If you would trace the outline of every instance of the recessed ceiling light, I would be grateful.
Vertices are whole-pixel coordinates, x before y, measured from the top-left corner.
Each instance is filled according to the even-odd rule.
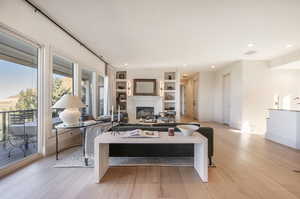
[[[286,48],[290,48],[294,46],[292,44],[288,44],[287,43]]]
[[[215,65],[212,65],[211,68],[214,69],[215,69]]]
[[[253,47],[255,45],[253,43],[249,43],[247,46],[249,47]]]

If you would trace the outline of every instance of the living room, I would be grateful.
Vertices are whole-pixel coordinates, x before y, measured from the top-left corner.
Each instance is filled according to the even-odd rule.
[[[300,198],[300,151],[299,117],[300,105],[299,73],[300,65],[300,27],[298,23],[300,2],[296,0],[247,2],[232,0],[225,2],[203,0],[199,1],[142,1],[0,0],[0,199],[23,198],[249,198]]]

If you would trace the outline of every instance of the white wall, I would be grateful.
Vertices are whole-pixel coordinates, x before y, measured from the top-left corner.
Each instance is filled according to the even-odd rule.
[[[43,73],[43,93],[44,95],[43,104],[43,120],[44,124],[43,126],[46,136],[43,152],[46,154],[54,152],[54,139],[51,126],[52,125],[51,114],[50,91],[52,79],[52,69],[51,58],[54,53],[68,59],[77,64],[77,74],[80,68],[85,68],[103,75],[104,73],[104,63],[97,58],[58,28],[47,19],[37,12],[35,12],[26,2],[19,0],[1,0],[0,5],[0,25],[6,27],[24,37],[42,46],[44,54],[43,60],[44,64]],[[60,136],[62,141],[72,140],[70,134],[63,134]],[[75,90],[77,90],[80,82],[79,80],[75,86]]]
[[[266,130],[266,119],[268,115],[268,109],[272,107],[273,97],[272,89],[271,84],[271,72],[266,61],[243,61],[243,72],[242,76],[243,80],[243,84],[242,109],[242,130],[245,131],[252,132],[260,134],[264,134]]]
[[[243,69],[241,61],[230,64],[216,71],[215,83],[214,104],[214,120],[217,122],[223,123],[223,76],[227,74],[230,74],[230,102],[231,106],[230,113],[230,123],[229,125],[234,128],[241,129],[242,119],[242,69]]]
[[[283,97],[286,96],[290,96],[291,101],[291,105],[289,109],[300,110],[300,105],[296,103],[300,101],[292,100],[296,97],[300,97],[300,70],[287,70],[281,69],[279,70],[271,70],[271,84],[272,94],[275,95],[279,95],[280,99],[280,108],[284,108],[283,105]]]

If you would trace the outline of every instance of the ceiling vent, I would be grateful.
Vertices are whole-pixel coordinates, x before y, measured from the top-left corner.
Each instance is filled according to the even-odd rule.
[[[252,55],[257,53],[257,51],[251,50],[252,51],[248,51],[243,54],[245,55]]]

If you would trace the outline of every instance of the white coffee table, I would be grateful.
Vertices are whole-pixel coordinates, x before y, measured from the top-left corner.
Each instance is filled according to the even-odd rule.
[[[94,167],[95,172],[96,182],[99,183],[105,174],[109,167],[109,144],[194,144],[194,167],[199,175],[203,182],[208,182],[208,155],[207,138],[203,136],[199,133],[195,133],[191,136],[184,136],[180,133],[176,133],[175,136],[168,136],[168,132],[160,132],[160,138],[123,138],[119,136],[115,136],[110,133],[105,133],[95,138],[95,148],[94,152],[95,168]],[[122,134],[123,132],[119,132]]]

